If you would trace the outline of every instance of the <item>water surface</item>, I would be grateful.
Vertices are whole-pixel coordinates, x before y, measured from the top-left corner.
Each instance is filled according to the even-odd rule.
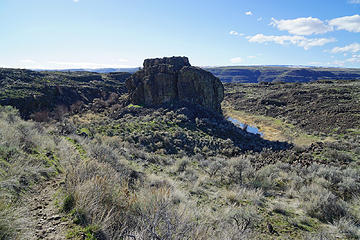
[[[246,131],[249,133],[255,134],[259,134],[260,136],[264,136],[264,135],[258,128],[253,126],[247,125]],[[242,123],[236,119],[229,117],[228,118],[229,122],[230,121],[241,128],[244,129],[245,125],[246,124]]]

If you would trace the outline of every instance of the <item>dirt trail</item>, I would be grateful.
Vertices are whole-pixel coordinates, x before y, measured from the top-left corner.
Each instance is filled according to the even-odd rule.
[[[59,213],[59,208],[56,204],[56,193],[61,187],[63,180],[63,176],[58,176],[54,178],[40,184],[33,189],[32,193],[25,201],[25,205],[29,210],[29,214],[32,220],[32,232],[30,240],[44,239],[53,240],[61,240],[66,239],[66,235],[69,222],[63,220],[63,214]]]

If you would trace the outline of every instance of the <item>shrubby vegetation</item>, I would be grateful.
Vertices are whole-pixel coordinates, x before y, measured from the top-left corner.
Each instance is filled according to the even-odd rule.
[[[271,224],[279,234],[288,234],[283,226],[293,231],[294,236],[304,236],[303,231],[316,232],[330,224],[337,226],[340,233],[357,238],[359,217],[351,210],[357,207],[355,202],[360,194],[357,184],[359,184],[360,171],[352,168],[329,167],[322,165],[301,166],[284,163],[271,164],[256,170],[251,162],[257,155],[242,156],[230,159],[198,156],[169,158],[165,157],[159,158],[155,155],[138,150],[130,150],[131,146],[123,142],[117,137],[101,137],[90,140],[72,136],[85,150],[88,156],[85,162],[78,156],[78,163],[70,164],[66,181],[68,192],[74,199],[72,214],[83,214],[84,223],[96,225],[106,235],[114,239],[132,236],[142,239],[150,239],[157,235],[160,239],[182,239],[196,236],[196,239],[251,239],[263,236],[260,229],[266,229],[266,224]],[[352,192],[351,197],[343,192]],[[287,207],[281,203],[288,201]]]
[[[263,139],[259,136],[247,133],[226,120],[223,116],[209,112],[202,108],[185,104],[166,106],[155,108],[146,108],[139,106],[114,104],[108,109],[104,108],[99,110],[98,115],[94,116],[94,114],[89,112],[72,118],[73,124],[82,129],[89,129],[90,132],[110,136],[119,136],[122,140],[134,144],[137,148],[142,148],[146,151],[160,154],[191,155],[201,154],[207,156],[214,156],[221,155],[229,157],[241,154],[249,150],[258,151],[268,148],[276,150],[289,148],[291,145],[284,142],[272,142]]]
[[[32,122],[24,121],[20,119],[18,111],[13,108],[0,106],[0,211],[0,239],[8,239],[18,233],[22,232],[26,235],[27,229],[31,223],[26,211],[21,206],[19,202],[21,198],[32,186],[61,172],[62,168],[58,155],[59,148],[57,146],[61,140],[57,137],[48,134],[41,124]]]
[[[305,146],[295,146],[285,143],[265,140],[237,128],[222,118],[188,106],[164,106],[157,109],[125,104],[124,96],[113,96],[107,100],[96,99],[93,104],[63,114],[55,120],[49,119],[42,123],[22,120],[16,109],[0,106],[0,239],[26,239],[34,230],[27,212],[25,199],[40,183],[59,175],[63,180],[57,210],[62,217],[70,222],[67,237],[72,239],[87,237],[91,239],[273,239],[282,238],[305,239],[360,239],[360,182],[359,155],[356,143],[340,135],[332,141],[326,141]]]

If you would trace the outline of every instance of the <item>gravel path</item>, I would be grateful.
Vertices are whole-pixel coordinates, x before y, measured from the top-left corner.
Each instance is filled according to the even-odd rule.
[[[33,192],[25,201],[25,205],[28,209],[32,220],[32,227],[31,240],[43,239],[52,240],[61,240],[66,239],[67,228],[68,228],[70,223],[63,218],[65,215],[59,212],[59,208],[56,204],[56,192],[60,189],[63,182],[62,176],[58,176],[54,179],[52,179],[38,185],[32,192]]]

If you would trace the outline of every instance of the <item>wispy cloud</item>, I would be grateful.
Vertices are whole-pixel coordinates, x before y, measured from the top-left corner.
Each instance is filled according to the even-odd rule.
[[[351,4],[360,4],[360,0],[349,0],[348,2]]]
[[[272,18],[272,20],[270,24],[271,25],[277,28],[282,31],[287,31],[292,34],[297,35],[303,35],[322,34],[327,32],[332,31],[333,28],[322,21],[320,19],[311,17],[306,17],[308,18],[300,18],[284,20],[285,19],[279,20],[274,19],[276,18]]]
[[[236,58],[232,58],[231,57],[230,62],[234,64],[238,64],[243,62],[243,59],[240,57],[234,57]]]
[[[360,55],[352,55],[352,57],[346,60],[347,62],[356,63],[360,63]]]
[[[246,34],[242,33],[238,33],[237,31],[232,30],[228,33],[231,35],[238,36],[243,36]]]
[[[257,34],[253,36],[248,36],[247,38],[249,42],[263,43],[267,43],[271,42],[276,43],[282,45],[290,45],[288,44],[295,45],[301,47],[302,47],[306,50],[316,46],[322,46],[328,43],[336,41],[334,38],[307,38],[303,36],[299,36],[285,35],[276,36],[272,35]]]
[[[77,3],[78,2],[81,0],[73,0],[73,2]]]
[[[262,21],[263,19],[264,18],[261,17],[257,18],[257,21]]]
[[[329,21],[329,25],[336,27],[336,29],[341,30],[346,30],[350,32],[360,32],[360,15],[356,14],[357,15],[350,16],[346,16],[333,19]]]
[[[355,53],[360,51],[360,44],[358,43],[354,43],[347,45],[343,47],[335,47],[330,51],[333,53],[341,53],[348,52]]]
[[[254,14],[250,11],[246,11],[248,12],[245,12],[245,16],[246,15],[250,16]]]
[[[328,63],[328,65],[332,65],[343,66],[346,64],[356,64],[360,63],[360,55],[351,55],[353,56],[344,60],[335,60],[331,62]]]

